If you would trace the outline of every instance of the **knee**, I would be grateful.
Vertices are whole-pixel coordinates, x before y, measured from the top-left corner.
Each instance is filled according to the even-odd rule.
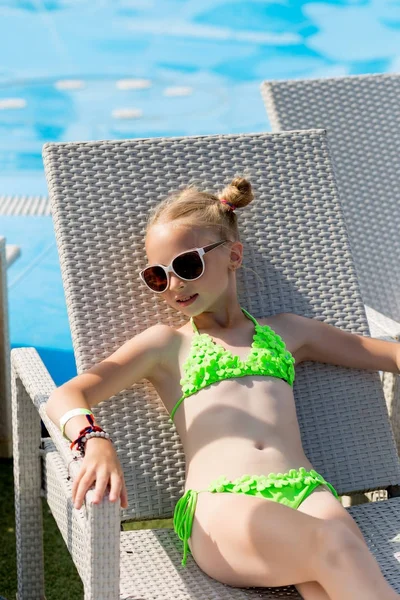
[[[345,561],[347,562],[350,556],[359,551],[361,546],[361,539],[347,525],[340,520],[332,520],[323,521],[316,532],[315,539],[315,547],[317,559],[324,562],[332,567],[339,567]]]

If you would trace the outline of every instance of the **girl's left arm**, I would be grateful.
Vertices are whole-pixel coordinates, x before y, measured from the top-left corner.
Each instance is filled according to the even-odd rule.
[[[350,333],[315,319],[311,319],[294,314],[285,314],[289,321],[295,329],[299,339],[296,363],[308,360],[315,361],[353,368],[400,373],[400,343],[385,341]]]

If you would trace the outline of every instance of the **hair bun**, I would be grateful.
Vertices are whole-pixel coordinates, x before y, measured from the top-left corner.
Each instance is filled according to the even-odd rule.
[[[235,177],[228,186],[226,186],[223,190],[218,196],[219,199],[223,199],[227,202],[232,205],[236,208],[242,208],[249,204],[254,198],[252,190],[252,186],[248,180],[242,177]]]

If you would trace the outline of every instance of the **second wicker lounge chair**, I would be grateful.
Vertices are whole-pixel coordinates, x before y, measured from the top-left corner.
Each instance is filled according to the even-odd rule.
[[[363,298],[367,308],[367,316],[373,337],[400,340],[400,245],[399,241],[400,221],[399,201],[400,173],[400,74],[374,74],[320,79],[263,81],[261,89],[270,122],[273,131],[281,131],[319,128],[327,130],[339,190]],[[400,448],[400,400],[399,377],[386,372],[383,377],[387,405],[399,452]]]

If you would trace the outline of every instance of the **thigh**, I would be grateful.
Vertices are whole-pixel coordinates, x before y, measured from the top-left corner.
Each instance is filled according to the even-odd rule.
[[[345,524],[361,539],[365,541],[361,531],[356,523],[349,513],[328,489],[326,486],[320,486],[314,490],[312,494],[305,499],[298,508],[297,510],[306,514],[320,519],[329,520],[338,520]]]
[[[241,587],[259,586],[266,587],[278,587],[315,580],[314,568],[318,554],[317,547],[318,534],[321,527],[321,520],[289,507],[267,499],[241,494],[221,493],[217,494],[201,493],[198,498],[189,545],[194,559],[200,568],[211,577],[229,585]]]
[[[310,582],[299,584],[295,586],[298,591],[303,599],[304,600],[332,600],[325,591],[320,584],[314,581],[315,582]]]
[[[320,486],[314,490],[314,492],[304,500],[297,510],[314,517],[325,520],[338,520],[346,525],[361,539],[366,543],[361,531],[356,523],[349,513],[325,486]],[[329,600],[329,597],[323,588],[315,581],[311,581],[296,586],[296,587],[304,600]]]

